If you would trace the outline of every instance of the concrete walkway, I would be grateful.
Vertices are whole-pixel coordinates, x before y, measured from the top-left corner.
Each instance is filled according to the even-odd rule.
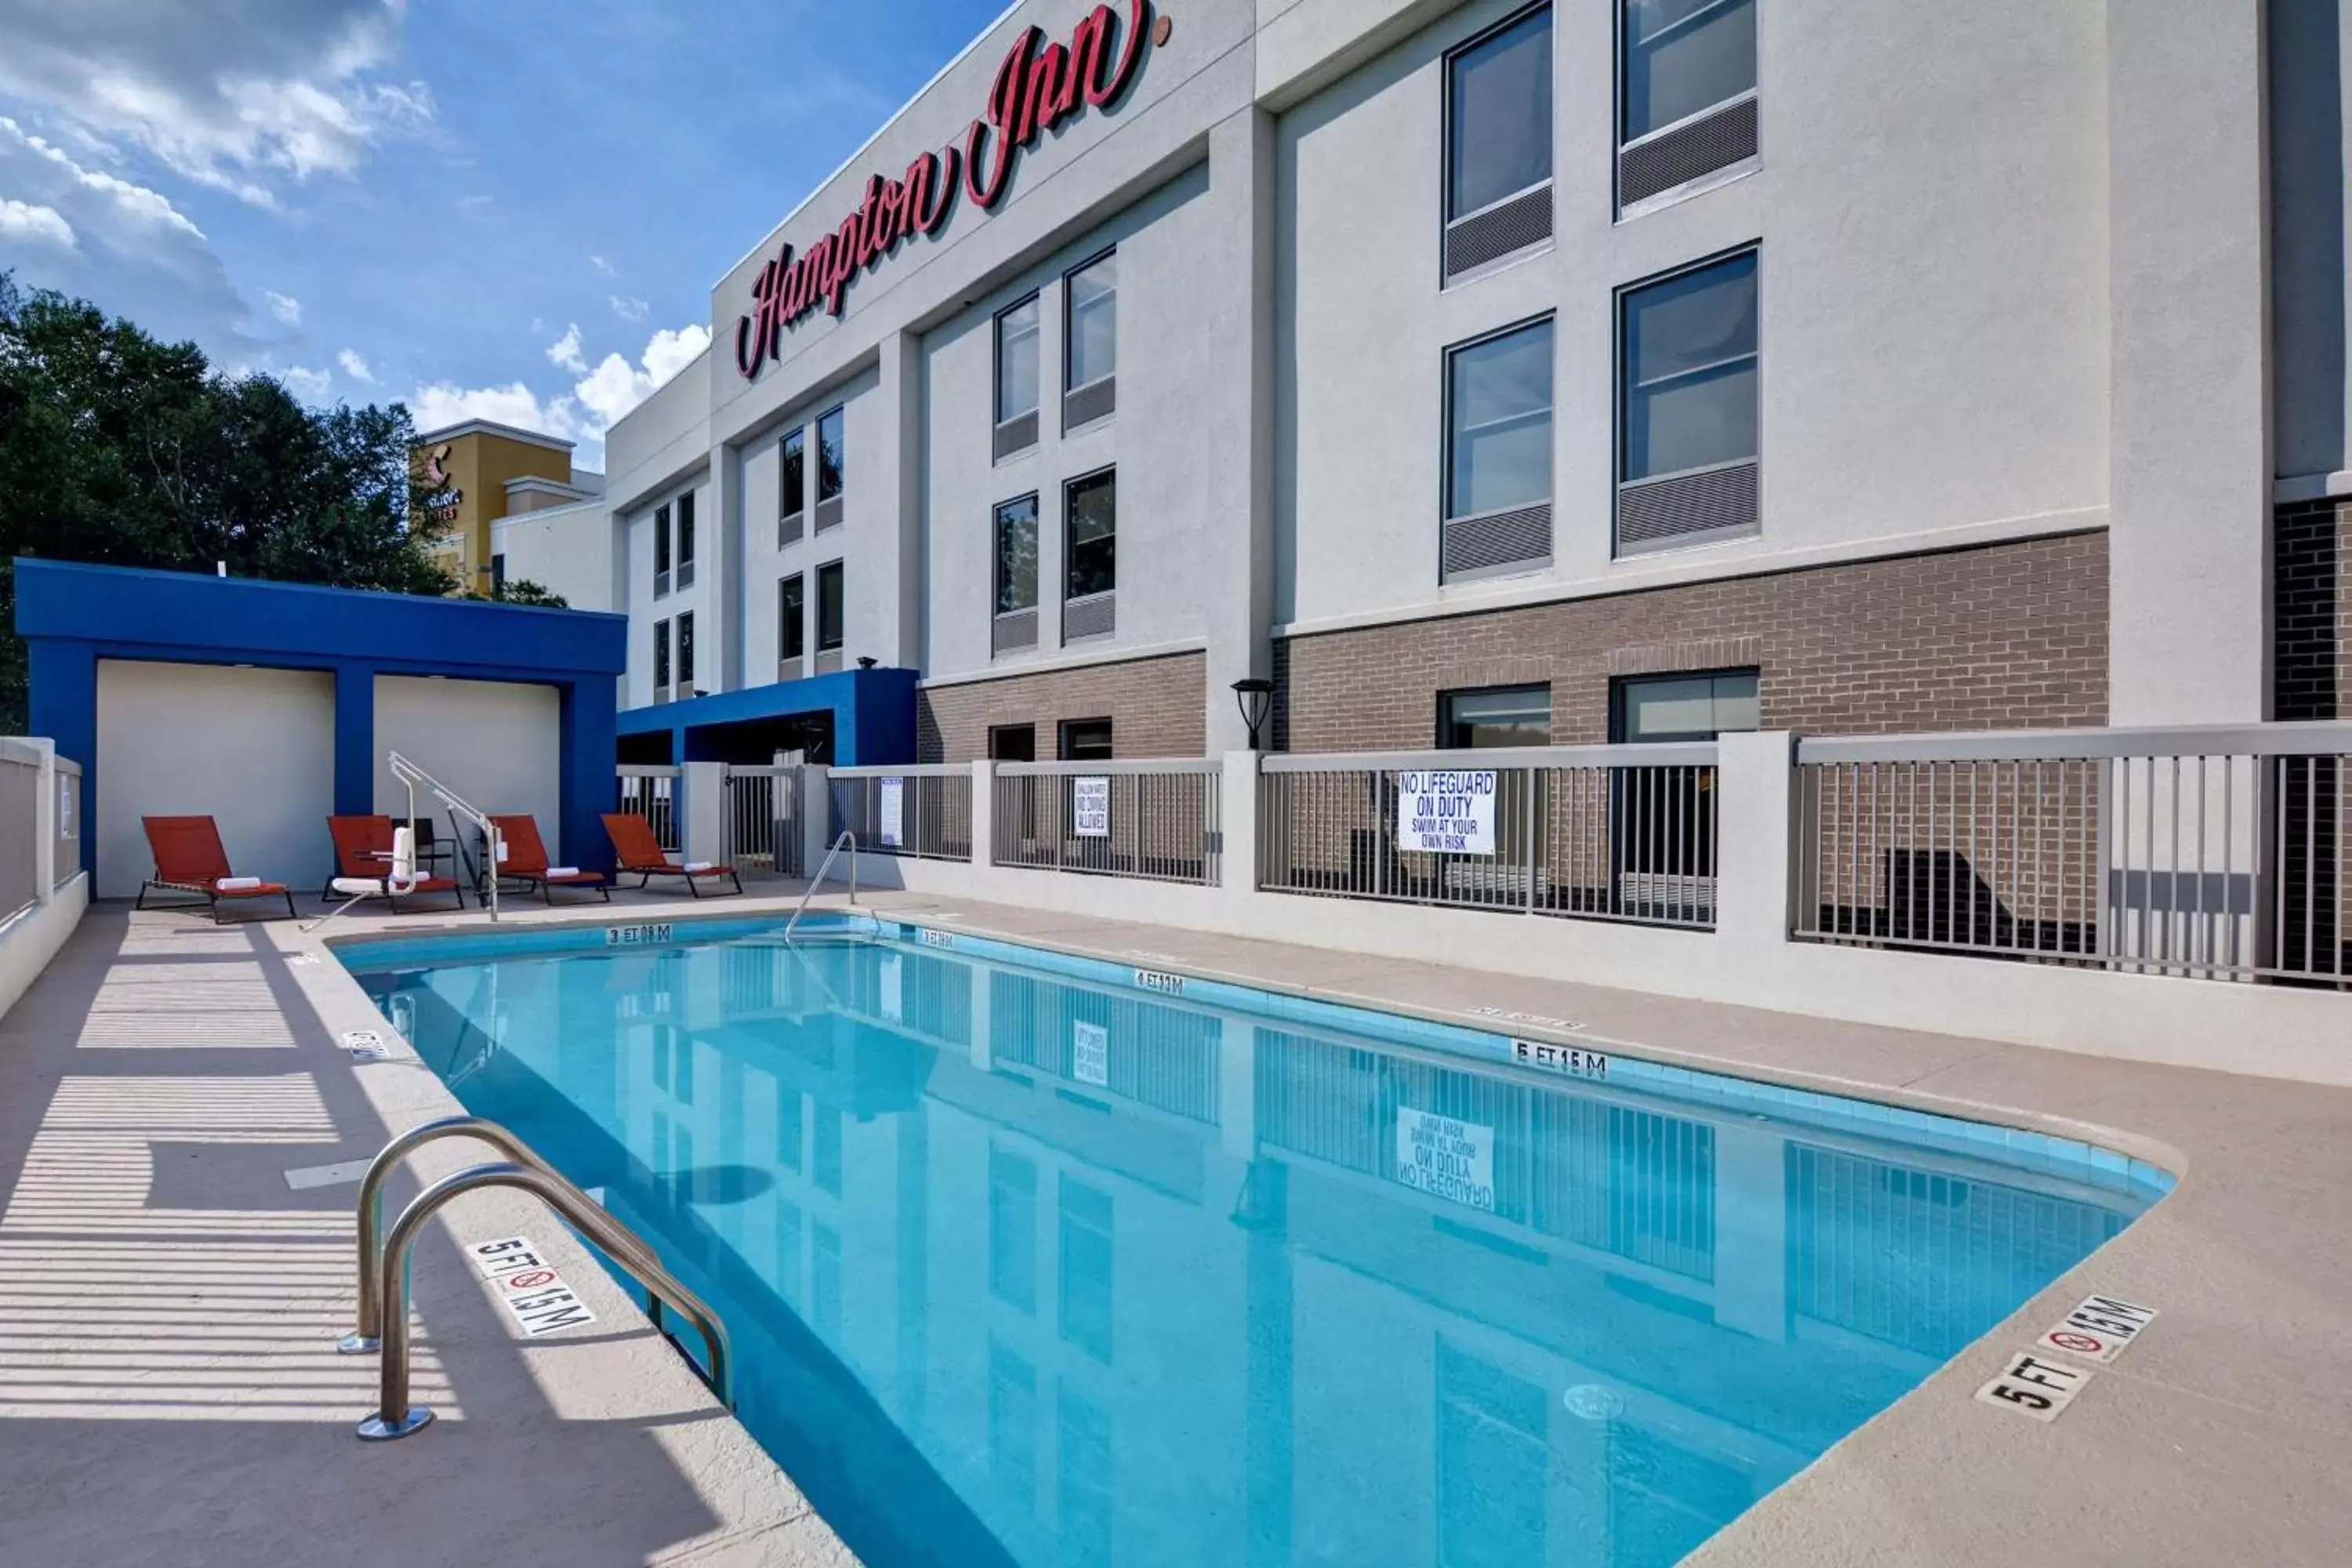
[[[284,1171],[366,1158],[393,1130],[456,1109],[446,1089],[411,1058],[356,1067],[332,1043],[341,1029],[384,1026],[358,985],[289,924],[217,930],[189,915],[133,914],[101,906],[0,1031],[0,1561],[50,1565],[153,1563],[846,1563],[847,1554],[791,1486],[542,1210],[495,1194],[462,1200],[418,1253],[419,1394],[443,1419],[407,1442],[362,1446],[350,1426],[373,1402],[373,1364],[331,1352],[349,1313],[351,1184],[289,1189]],[[1704,1564],[2347,1563],[2352,1552],[2352,1255],[2340,1219],[2352,1180],[2352,1091],[1864,1027],[1181,931],[897,893],[864,900],[909,918],[1109,958],[1454,1019],[1475,1005],[1578,1021],[1578,1038],[1638,1055],[2096,1138],[2179,1171],[2179,1188],[2126,1233],[1717,1537],[1692,1561]],[[2090,1290],[2156,1306],[2158,1322],[2048,1426],[1974,1403],[1972,1391]],[[528,1342],[487,1297],[454,1242],[524,1233],[545,1244],[601,1316],[594,1332]],[[790,908],[790,897],[513,912],[524,921],[725,917]],[[333,934],[443,926],[421,918],[336,922]],[[416,1163],[427,1175],[472,1161],[473,1151],[444,1144]]]

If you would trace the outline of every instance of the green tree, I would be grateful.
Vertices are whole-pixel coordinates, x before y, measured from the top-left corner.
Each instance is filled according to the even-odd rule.
[[[89,303],[46,291],[24,295],[0,272],[0,734],[26,728],[25,647],[14,633],[13,559],[19,555],[203,572],[223,562],[235,575],[421,594],[446,594],[455,585],[422,548],[440,532],[419,504],[409,458],[414,426],[404,405],[308,409],[268,374],[222,375],[194,343],[166,344]]]
[[[568,608],[568,601],[539,583],[529,579],[510,579],[496,586],[490,595],[468,594],[463,597],[478,600],[541,607]]]

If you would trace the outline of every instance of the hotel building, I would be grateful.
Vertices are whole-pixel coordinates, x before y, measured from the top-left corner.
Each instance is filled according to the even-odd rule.
[[[790,743],[822,758],[860,679],[912,670],[920,760],[1213,754],[1245,742],[1233,682],[1273,680],[1272,744],[1301,751],[1684,737],[1758,725],[1822,733],[2334,717],[2352,630],[2352,422],[2347,393],[2346,26],[2333,7],[2197,0],[1822,6],[1780,0],[1023,0],[990,27],[714,285],[709,352],[611,430],[604,498],[509,566],[544,582],[586,550],[631,620],[624,757],[753,760]]]

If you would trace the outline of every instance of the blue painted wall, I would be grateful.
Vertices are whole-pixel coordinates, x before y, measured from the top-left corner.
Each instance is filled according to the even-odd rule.
[[[625,668],[627,624],[625,616],[19,558],[16,566],[16,630],[28,642],[31,731],[55,740],[60,752],[84,763],[86,801],[96,800],[97,662],[115,658],[331,671],[335,679],[335,804],[338,813],[371,814],[380,756],[374,743],[373,689],[377,675],[433,676],[552,686],[559,691],[562,738],[560,856],[565,862],[608,869],[612,852],[598,816],[615,804],[616,679]],[[94,872],[96,834],[82,837],[84,865]]]
[[[916,759],[917,670],[892,668],[845,670],[790,682],[759,686],[666,704],[627,710],[619,715],[618,732],[624,735],[669,734],[671,762],[726,760],[720,726],[776,718],[829,713],[834,722],[834,764],[845,766],[913,763]]]

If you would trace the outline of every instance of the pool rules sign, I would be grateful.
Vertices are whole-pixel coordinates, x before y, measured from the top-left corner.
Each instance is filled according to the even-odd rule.
[[[1497,774],[1494,771],[1404,771],[1398,774],[1396,838],[1402,850],[1488,856],[1496,854],[1495,825]]]
[[[1495,1209],[1493,1168],[1494,1128],[1406,1107],[1399,1107],[1396,1124],[1396,1180],[1405,1186],[1488,1213]]]

